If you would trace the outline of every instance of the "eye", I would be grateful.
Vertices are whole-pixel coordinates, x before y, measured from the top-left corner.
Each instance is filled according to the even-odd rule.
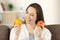
[[[29,15],[34,16],[34,14],[32,13]]]

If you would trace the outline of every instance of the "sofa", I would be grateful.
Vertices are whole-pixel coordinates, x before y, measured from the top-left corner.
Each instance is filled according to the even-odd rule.
[[[52,39],[50,40],[60,40],[60,24],[55,24],[53,25],[45,25],[45,27],[49,29],[52,35]]]
[[[49,29],[52,35],[52,39],[50,40],[60,40],[60,24],[55,24],[57,25],[45,25],[45,27]],[[0,40],[9,40],[10,32],[10,28],[8,26],[4,25],[0,25]]]
[[[9,40],[10,32],[10,28],[8,26],[4,25],[0,25],[0,40]]]

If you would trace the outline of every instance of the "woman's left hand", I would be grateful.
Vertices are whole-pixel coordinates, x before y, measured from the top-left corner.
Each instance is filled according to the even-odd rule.
[[[15,35],[17,35],[18,36],[20,32],[20,27],[18,25],[14,25],[14,29]]]
[[[39,27],[37,27],[36,32],[36,34],[37,40],[42,40],[42,35],[41,37],[43,30],[43,28]]]
[[[40,27],[36,27],[36,28],[34,32],[35,40],[42,40],[42,35],[41,37],[43,30],[44,29]]]
[[[37,28],[36,32],[37,30],[37,36],[40,37],[41,37],[43,29],[44,28],[38,27]]]
[[[38,37],[41,36],[44,26],[44,22],[41,20],[37,22],[37,29]]]

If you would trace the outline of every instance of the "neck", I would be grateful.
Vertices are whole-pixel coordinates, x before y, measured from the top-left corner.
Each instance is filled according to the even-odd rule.
[[[27,29],[30,35],[33,35],[34,34],[34,30],[36,26],[35,24],[26,24]]]
[[[35,29],[36,25],[34,24],[26,24],[27,28],[31,28],[33,31]]]

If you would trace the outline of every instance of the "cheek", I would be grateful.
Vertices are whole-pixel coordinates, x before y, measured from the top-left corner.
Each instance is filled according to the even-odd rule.
[[[36,21],[36,15],[35,17],[31,17],[32,21]]]
[[[25,19],[25,21],[27,17],[26,13],[24,17]]]

